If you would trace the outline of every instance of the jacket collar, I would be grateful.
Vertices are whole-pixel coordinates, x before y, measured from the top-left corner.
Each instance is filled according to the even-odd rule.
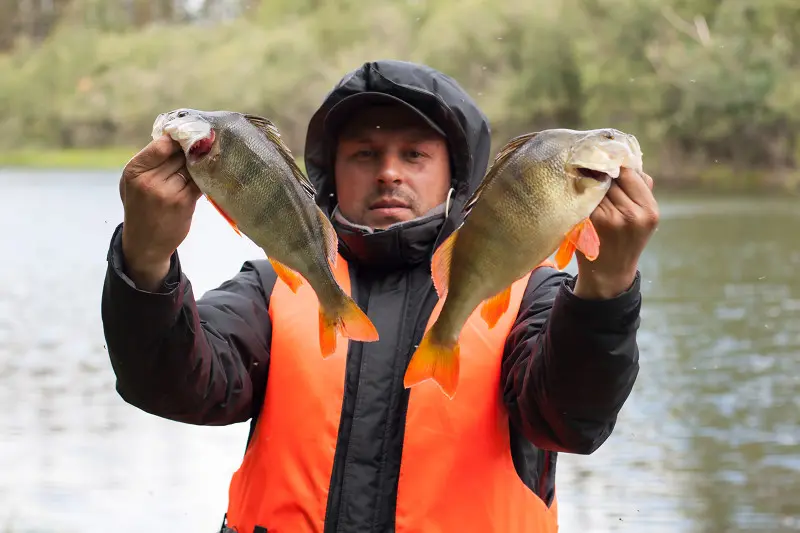
[[[340,252],[346,260],[371,269],[396,270],[412,267],[426,261],[430,261],[436,241],[444,225],[446,214],[446,204],[441,204],[421,217],[405,222],[395,224],[383,230],[378,230],[356,224],[346,219],[336,206],[332,216],[332,222],[340,240]]]

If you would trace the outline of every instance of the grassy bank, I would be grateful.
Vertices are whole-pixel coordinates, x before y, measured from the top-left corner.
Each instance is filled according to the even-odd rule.
[[[94,170],[115,169],[122,168],[133,155],[137,152],[139,148],[99,148],[65,149],[50,148],[46,149],[21,149],[9,151],[0,151],[0,168],[9,167],[36,169]]]
[[[662,174],[646,165],[646,170],[657,179],[659,191],[670,191],[750,192],[758,190],[800,194],[800,171],[789,170],[779,171],[772,169],[738,171],[727,165],[717,163],[709,166],[691,168],[687,166],[679,175]],[[120,170],[140,147],[116,147],[111,148],[77,149],[24,149],[0,152],[0,168],[17,168],[35,170]],[[302,156],[298,156],[297,161],[301,168],[305,167]]]
[[[17,168],[35,170],[120,170],[142,147],[114,147],[112,148],[61,149],[23,149],[0,152],[0,168]],[[301,169],[305,170],[305,164],[301,155],[295,159]]]
[[[0,60],[0,165],[102,168],[122,165],[136,150],[97,149],[106,146],[144,146],[157,113],[184,106],[206,109],[231,109],[271,117],[295,154],[302,154],[307,122],[324,96],[344,74],[367,61],[386,57],[428,63],[456,79],[473,97],[491,120],[495,150],[515,134],[551,127],[592,128],[612,126],[638,136],[649,172],[676,185],[691,183],[741,189],[784,181],[785,188],[797,188],[795,175],[800,168],[800,54],[800,12],[785,2],[742,3],[713,0],[512,0],[499,4],[483,0],[442,0],[438,2],[342,1],[333,4],[310,1],[247,2],[254,7],[246,16],[223,22],[212,20],[129,25],[111,11],[97,11],[96,1],[75,0],[69,13],[42,42],[21,42]]]

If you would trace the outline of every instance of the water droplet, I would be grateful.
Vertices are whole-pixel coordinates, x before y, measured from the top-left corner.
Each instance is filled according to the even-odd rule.
[[[689,81],[692,83],[696,83],[696,80],[692,79]]]
[[[488,68],[485,66],[480,67],[483,69],[481,70],[485,70]]]
[[[629,78],[629,82],[634,82],[635,80],[635,78]]]
[[[758,278],[758,280],[762,280],[766,278],[766,276],[762,276]]]
[[[497,37],[497,40],[503,40],[503,38],[501,37]]]

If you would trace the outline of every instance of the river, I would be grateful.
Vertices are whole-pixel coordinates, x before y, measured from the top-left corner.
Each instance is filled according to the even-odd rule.
[[[665,197],[661,199],[662,221],[642,260],[644,307],[640,334],[641,374],[610,439],[593,456],[560,456],[557,478],[561,532],[800,532],[800,218],[797,199],[746,197]],[[248,425],[202,428],[162,420],[131,407],[118,397],[104,344],[99,308],[109,236],[122,217],[116,172],[33,172],[0,169],[0,530],[4,533],[71,532],[216,531],[226,506],[228,480],[241,459]],[[183,264],[199,295],[234,274],[244,259],[264,256],[248,239],[238,237],[203,199],[189,236],[180,249]]]

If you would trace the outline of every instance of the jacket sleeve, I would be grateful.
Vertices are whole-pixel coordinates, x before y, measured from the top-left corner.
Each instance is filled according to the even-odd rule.
[[[549,272],[531,276],[518,316],[506,342],[502,373],[503,391],[511,422],[536,447],[558,452],[590,454],[599,448],[610,435],[615,425],[618,413],[632,390],[639,368],[636,334],[640,323],[640,273],[626,292],[610,300],[583,300],[573,293],[575,278],[548,268]],[[533,282],[543,274],[545,278],[542,282]]]
[[[266,387],[271,335],[268,298],[275,281],[274,271],[247,261],[234,277],[196,301],[189,281],[182,271],[177,253],[173,255],[170,271],[160,291],[151,293],[139,290],[126,274],[121,245],[121,224],[112,237],[101,303],[102,322],[111,363],[117,379],[116,390],[126,402],[147,412],[168,419],[199,425],[224,425],[245,421],[250,418]]]

